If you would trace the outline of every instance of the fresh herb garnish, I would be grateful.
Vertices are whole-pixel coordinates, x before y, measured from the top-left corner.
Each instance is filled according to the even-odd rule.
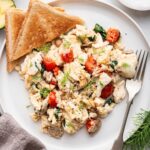
[[[129,67],[129,64],[128,63],[124,63],[123,62],[122,67],[127,68]]]
[[[40,47],[35,49],[35,50],[39,52],[40,51],[47,53],[49,51],[52,44],[51,43],[48,43],[44,44],[44,45]]]
[[[41,73],[43,74],[45,70],[45,67],[43,63],[41,65]]]
[[[63,44],[64,48],[70,48],[71,44],[69,41],[64,41]]]
[[[59,120],[59,113],[61,112],[60,109],[61,108],[57,108],[54,114],[57,120],[58,118]]]
[[[95,82],[96,84],[96,78],[93,78],[92,80],[87,83],[83,89],[87,89],[91,88],[91,87]]]
[[[104,108],[106,104],[110,105],[115,102],[114,101],[112,98],[107,98],[109,99],[105,100],[105,102],[103,106]]]
[[[64,75],[63,79],[62,79],[61,84],[62,86],[66,86],[65,85],[69,77],[69,72],[66,72]]]
[[[78,59],[80,63],[83,63],[84,61],[84,59],[80,57]]]
[[[112,61],[110,65],[113,70],[115,69],[115,67],[118,63],[119,62],[115,60],[113,61]]]
[[[92,41],[92,42],[96,40],[96,35],[88,37],[89,40]]]
[[[106,32],[103,27],[98,24],[96,24],[94,28],[94,30],[96,33],[100,33],[104,41],[106,38]]]
[[[82,44],[84,43],[87,37],[86,33],[85,35],[79,35],[78,38]]]
[[[46,98],[50,92],[51,91],[47,88],[44,88],[40,90],[40,94],[42,98]]]
[[[105,51],[104,47],[103,49],[93,49],[93,53],[95,54],[102,55]]]
[[[136,130],[132,132],[131,136],[124,142],[124,148],[122,149],[127,150],[127,149],[134,150],[147,150],[145,149],[150,148],[150,111],[142,110],[142,112],[138,114],[137,115],[135,118],[135,122]]]
[[[101,81],[99,82],[100,86],[102,86],[103,88],[104,85]]]
[[[32,76],[32,81],[36,83],[40,81],[41,81],[42,77],[41,78],[41,73],[37,73],[36,75]]]

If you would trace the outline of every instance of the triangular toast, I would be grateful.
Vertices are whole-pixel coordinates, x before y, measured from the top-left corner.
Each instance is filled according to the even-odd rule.
[[[83,24],[83,22],[80,18],[73,16],[71,16],[65,13],[61,12],[57,10],[51,6],[42,2],[36,0],[32,0],[30,3],[27,14],[24,21],[23,25],[19,33],[16,43],[15,49],[15,53],[12,60],[15,60],[23,56],[32,51],[33,48],[36,48],[41,46],[47,42],[51,41],[59,36],[64,33],[75,27],[76,24]]]
[[[7,68],[8,72],[11,72],[19,62],[19,60],[13,61],[11,63],[12,56],[13,58],[14,50],[14,46],[20,29],[22,24],[25,17],[25,12],[21,10],[14,8],[9,9],[6,13],[6,18],[5,16],[6,24],[6,47],[7,63]]]

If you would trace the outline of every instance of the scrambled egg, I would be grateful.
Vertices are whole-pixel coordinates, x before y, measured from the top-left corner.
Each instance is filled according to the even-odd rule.
[[[134,78],[137,61],[136,53],[126,53],[123,46],[117,46],[118,43],[111,43],[106,37],[107,32],[103,28],[98,25],[95,26],[94,30],[88,28],[84,26],[78,25],[74,29],[54,40],[43,50],[38,48],[33,50],[33,52],[26,56],[23,63],[20,66],[19,72],[21,76],[25,81],[25,85],[29,92],[29,97],[34,110],[33,120],[42,120],[42,130],[47,133],[55,137],[60,137],[65,132],[72,134],[76,133],[79,129],[86,125],[87,130],[89,133],[93,132],[97,132],[100,123],[100,119],[106,117],[114,108],[117,104],[123,100],[126,95],[125,86],[125,78]]]

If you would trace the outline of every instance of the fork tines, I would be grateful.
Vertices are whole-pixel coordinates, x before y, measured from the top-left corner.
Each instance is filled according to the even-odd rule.
[[[138,62],[136,70],[136,74],[135,75],[134,80],[143,80],[144,72],[145,72],[146,64],[149,53],[148,51],[144,50],[137,50],[136,54],[137,56]]]

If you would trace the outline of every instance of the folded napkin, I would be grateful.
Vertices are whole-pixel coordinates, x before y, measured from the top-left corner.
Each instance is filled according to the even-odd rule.
[[[4,115],[0,116],[0,150],[46,150],[46,149],[42,143],[38,140],[32,136],[19,126],[17,122],[15,121],[11,115],[7,114],[2,114]]]

